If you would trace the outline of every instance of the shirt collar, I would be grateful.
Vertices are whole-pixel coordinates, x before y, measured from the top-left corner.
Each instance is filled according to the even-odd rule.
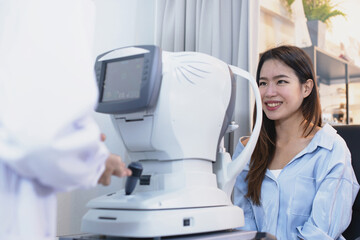
[[[291,162],[295,159],[299,157],[299,155],[303,155],[307,153],[312,152],[318,147],[321,147],[330,150],[332,150],[337,132],[334,128],[327,123],[315,134],[315,136],[314,137],[306,148],[297,155]],[[245,170],[249,171],[249,168],[250,160],[246,165],[244,169]]]
[[[315,135],[313,139],[311,141],[306,149],[307,149],[307,152],[311,152],[315,150],[317,147],[321,147],[330,150],[332,150],[336,136],[336,131],[333,127],[326,123]]]

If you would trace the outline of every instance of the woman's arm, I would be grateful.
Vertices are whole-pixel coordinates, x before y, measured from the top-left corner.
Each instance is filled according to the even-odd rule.
[[[339,138],[334,145],[331,154],[327,159],[330,162],[326,171],[326,175],[319,185],[315,197],[313,201],[311,215],[307,222],[302,226],[297,227],[298,233],[298,237],[304,239],[337,239],[347,227],[351,221],[352,207],[359,188],[351,163],[351,158],[350,153],[344,141]]]
[[[245,146],[246,146],[250,138],[249,136],[244,136],[240,138],[240,140],[244,147]]]

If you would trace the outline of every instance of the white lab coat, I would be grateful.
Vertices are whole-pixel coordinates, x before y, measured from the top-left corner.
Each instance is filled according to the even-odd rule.
[[[94,3],[89,0],[0,0],[0,240],[43,240],[53,239],[56,234],[56,192],[66,191],[81,187],[95,186],[104,169],[104,163],[109,154],[108,150],[100,140],[100,132],[95,122],[91,116],[97,100],[97,91],[93,71],[92,45],[94,21]]]

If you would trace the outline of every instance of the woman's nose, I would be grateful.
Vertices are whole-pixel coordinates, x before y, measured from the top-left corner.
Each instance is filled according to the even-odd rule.
[[[275,85],[273,84],[268,84],[268,86],[264,89],[265,91],[264,93],[266,97],[271,97],[276,95],[277,94],[277,90]]]

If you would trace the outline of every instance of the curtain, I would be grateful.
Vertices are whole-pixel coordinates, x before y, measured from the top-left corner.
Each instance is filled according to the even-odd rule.
[[[156,44],[166,51],[195,51],[205,53],[218,58],[229,64],[237,66],[254,74],[258,57],[258,33],[259,15],[260,9],[258,0],[157,0],[156,5],[156,29],[155,40]],[[229,136],[226,137],[225,142],[231,154],[240,136],[249,135],[251,127],[250,122],[253,102],[247,81],[245,80],[237,81],[236,100],[234,119],[239,126],[239,129]]]

